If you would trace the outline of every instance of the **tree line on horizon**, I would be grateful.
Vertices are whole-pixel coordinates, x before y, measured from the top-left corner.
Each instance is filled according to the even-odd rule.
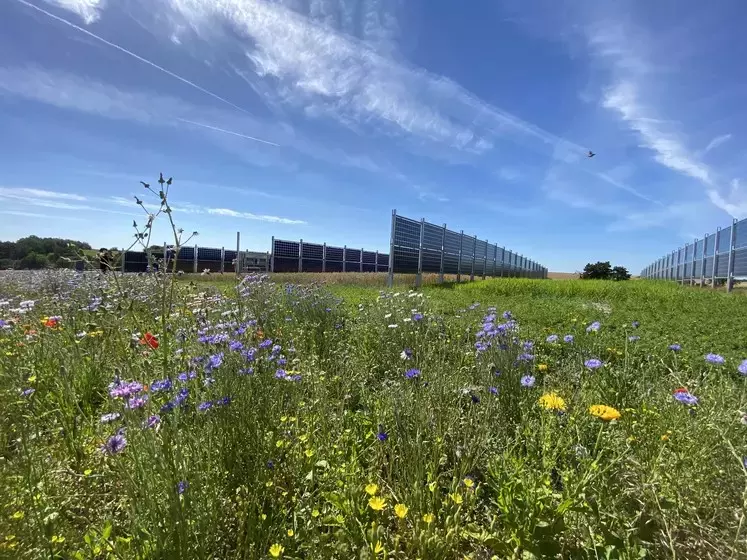
[[[13,241],[0,241],[0,270],[9,268],[18,269],[72,268],[84,252],[93,250],[89,243],[74,240],[55,238],[43,238],[33,235]]]

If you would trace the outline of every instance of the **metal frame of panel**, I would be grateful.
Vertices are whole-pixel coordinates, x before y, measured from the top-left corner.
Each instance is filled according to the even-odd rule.
[[[455,274],[460,282],[462,274],[469,274],[470,280],[474,280],[475,276],[517,276],[533,278],[547,278],[547,269],[525,257],[516,254],[486,240],[480,240],[475,236],[465,236],[463,231],[457,233],[447,229],[446,223],[440,226],[426,222],[423,218],[419,221],[398,215],[393,209],[391,223],[389,273],[388,284],[391,288],[394,273],[407,273],[416,274],[416,285],[420,285],[423,272],[439,273],[439,281],[443,282],[444,274]]]
[[[727,291],[731,291],[735,277],[747,277],[747,219],[739,221],[734,219],[731,225],[717,228],[715,234],[705,234],[704,237],[659,259],[641,271],[641,277],[652,279],[665,279],[679,281],[684,284],[687,280],[691,285],[697,282],[702,286],[706,284],[706,279],[710,278],[711,287],[715,288],[718,280],[726,280]]]
[[[272,248],[271,257],[271,272],[377,272],[387,270],[389,265],[389,254],[374,251],[368,251],[362,248],[336,247],[325,244],[309,243],[302,240],[297,242],[278,239],[273,237],[271,243]]]

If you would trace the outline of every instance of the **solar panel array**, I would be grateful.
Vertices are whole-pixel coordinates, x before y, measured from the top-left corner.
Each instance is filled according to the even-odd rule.
[[[715,234],[706,234],[703,239],[699,239],[662,257],[641,271],[641,278],[662,279],[704,284],[709,281],[714,287],[717,280],[732,279],[736,277],[747,277],[747,220],[738,221],[734,220],[731,226],[724,228],[718,228]]]
[[[389,255],[373,251],[344,247],[327,246],[326,244],[309,243],[302,240],[298,241],[276,240],[273,236],[270,268],[271,272],[376,272],[388,270]]]
[[[503,247],[479,239],[449,230],[446,225],[438,226],[421,220],[419,221],[397,215],[395,210],[392,217],[390,281],[394,273],[404,273],[419,274],[426,272],[461,276],[468,274],[472,279],[476,276],[486,277],[491,276],[546,278],[547,270],[540,265]]]
[[[229,250],[221,248],[196,247],[181,247],[179,253],[176,265],[176,270],[184,272],[200,272],[207,270],[214,272],[235,272],[235,260],[237,256],[236,250]],[[145,272],[148,265],[148,259],[146,251],[125,251],[121,269],[125,272]],[[153,258],[163,262],[164,256],[163,248],[155,249],[151,250]],[[168,263],[168,270],[172,271],[172,264]],[[169,252],[169,261],[174,256]]]

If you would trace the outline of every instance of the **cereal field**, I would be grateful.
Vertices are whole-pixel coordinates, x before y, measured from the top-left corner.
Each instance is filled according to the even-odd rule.
[[[746,558],[745,507],[747,472],[747,361],[747,297],[660,283],[496,279],[468,284],[424,287],[422,291],[380,292],[377,287],[345,283],[293,285],[259,275],[223,281],[56,271],[0,273],[0,557],[98,559],[292,559],[693,558]]]

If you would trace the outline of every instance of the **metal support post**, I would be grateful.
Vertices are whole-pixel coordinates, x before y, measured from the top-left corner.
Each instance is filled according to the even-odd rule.
[[[346,265],[347,253],[347,249],[346,245],[344,245],[343,250],[343,272],[347,272]]]
[[[395,241],[395,237],[396,209],[393,209],[392,214],[392,218],[390,236],[390,249],[388,263],[388,268],[387,287],[391,289],[393,287],[394,267]]]
[[[439,279],[439,283],[444,283],[444,263],[445,241],[447,229],[445,222],[442,228],[442,237],[440,257]]]
[[[493,265],[491,277],[495,277],[496,275],[497,255],[498,251],[498,246],[494,244],[493,249],[494,247],[493,261]]]
[[[193,273],[197,273],[198,269],[198,247],[196,243],[194,248],[193,263]]]
[[[693,245],[693,249],[692,260],[690,266],[690,286],[693,286],[695,281],[696,258],[698,245],[698,241],[699,240],[695,239]]]
[[[238,278],[243,269],[243,259],[241,258],[240,245],[240,232],[237,231],[236,240],[236,261],[234,266],[235,270],[235,273]]]
[[[274,273],[275,271],[275,255],[274,251],[275,247],[275,240],[274,235],[271,239],[271,247],[270,268],[270,272]]]
[[[715,236],[713,252],[713,259],[711,275],[711,288],[715,290],[716,282],[717,261],[718,257],[718,249],[720,241],[720,236],[721,228],[718,226]]]
[[[299,242],[298,263],[298,271],[299,273],[303,272],[303,241],[302,238]]]
[[[268,273],[270,272],[270,253],[268,250],[266,253],[265,272]]]
[[[501,248],[501,257],[500,261],[501,265],[500,273],[500,277],[504,277],[505,261],[505,246]]]
[[[705,286],[705,282],[706,254],[707,247],[708,233],[704,234],[700,270],[700,286],[701,288]]]
[[[225,271],[225,249],[223,246],[221,249],[221,259],[220,272],[222,275]]]
[[[463,245],[464,237],[463,230],[460,230],[460,245],[458,259],[457,279],[457,283],[461,282],[461,270],[463,250]]]
[[[421,218],[419,239],[418,256],[417,274],[416,276],[415,287],[418,288],[422,285],[422,271],[423,251],[424,233],[424,229],[425,220]]]
[[[487,275],[487,260],[488,260],[487,256],[489,244],[488,239],[486,239],[485,242],[486,243],[485,248],[484,255],[483,272],[482,279],[485,280]]]
[[[476,261],[476,247],[477,239],[475,235],[474,237],[473,243],[472,258],[472,262],[470,276],[470,281],[474,281],[475,259]]]
[[[326,256],[327,248],[326,243],[327,242],[323,243],[322,252],[322,273],[326,272]]]
[[[359,272],[363,272],[363,254],[364,250],[362,247],[360,250],[360,255]]]
[[[378,273],[379,261],[379,251],[377,250],[375,254],[375,263],[374,272],[377,273]]]
[[[731,292],[733,288],[734,278],[734,268],[735,264],[734,260],[735,254],[736,234],[737,220],[733,219],[731,228],[730,243],[727,271],[727,292]]]

